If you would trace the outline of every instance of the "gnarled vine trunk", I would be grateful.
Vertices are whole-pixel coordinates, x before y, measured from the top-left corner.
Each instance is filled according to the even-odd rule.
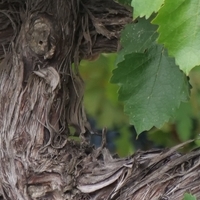
[[[71,199],[164,199],[181,199],[186,189],[200,196],[198,172],[199,164],[199,150],[183,155],[176,153],[177,147],[164,152],[160,150],[147,152],[139,152],[129,158],[120,159],[112,157],[103,144],[101,148],[95,149],[88,144],[83,134],[90,128],[86,118],[82,104],[84,89],[83,82],[79,74],[77,67],[80,60],[104,52],[115,52],[119,47],[119,38],[120,32],[124,25],[132,21],[130,11],[111,0],[1,0],[0,5],[0,56],[1,60],[0,69],[0,193],[3,199],[19,200],[28,199],[54,199],[58,200]],[[81,137],[81,143],[69,139],[69,126],[74,126],[77,135]]]

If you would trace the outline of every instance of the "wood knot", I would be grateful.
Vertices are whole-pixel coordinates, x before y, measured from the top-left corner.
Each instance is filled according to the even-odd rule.
[[[53,19],[50,18],[46,16],[40,16],[33,20],[32,18],[31,22],[32,21],[28,28],[27,37],[27,42],[30,48],[33,52],[39,56],[44,58],[45,60],[47,59],[51,59],[54,55],[55,53],[57,40],[56,35],[56,31],[58,30],[58,26],[53,24]]]

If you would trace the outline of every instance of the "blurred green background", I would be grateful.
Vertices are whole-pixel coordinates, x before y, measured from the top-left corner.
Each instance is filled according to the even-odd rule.
[[[170,147],[190,139],[194,139],[199,137],[200,129],[200,67],[197,67],[190,72],[190,84],[192,85],[190,102],[181,104],[176,114],[176,116],[167,123],[159,130],[155,128],[147,132],[143,132],[137,137],[133,126],[130,125],[128,117],[123,113],[123,103],[118,101],[118,86],[109,82],[112,75],[112,71],[115,67],[114,65],[116,57],[116,54],[103,54],[95,61],[89,61],[85,60],[81,61],[79,69],[82,77],[85,83],[85,89],[84,104],[88,117],[92,123],[93,129],[100,130],[105,127],[111,132],[110,141],[112,148],[114,144],[114,148],[112,151],[121,156],[126,156],[131,154],[138,149],[146,150],[151,148],[164,147]],[[195,142],[198,146],[198,141]]]

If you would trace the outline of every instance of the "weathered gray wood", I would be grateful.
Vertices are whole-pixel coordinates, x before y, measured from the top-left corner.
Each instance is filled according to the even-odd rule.
[[[88,126],[82,104],[83,92],[83,82],[78,72],[77,66],[80,60],[103,52],[117,51],[120,31],[126,23],[131,21],[131,15],[128,10],[110,0],[109,1],[77,0],[29,0],[25,1],[5,0],[0,2],[0,54],[2,61],[0,65],[0,169],[0,192],[5,199],[77,199],[77,195],[81,194],[76,185],[81,173],[79,163],[88,158],[88,153],[94,150],[82,139],[81,144],[69,140],[69,126],[74,126],[78,135],[83,134]],[[76,65],[72,69],[72,63]]]

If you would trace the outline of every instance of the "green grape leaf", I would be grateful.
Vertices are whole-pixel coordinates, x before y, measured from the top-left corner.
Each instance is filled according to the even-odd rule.
[[[169,55],[175,57],[175,62],[179,65],[181,70],[182,70],[188,75],[191,69],[200,64],[200,25],[199,27],[200,21],[200,5],[199,0],[194,0],[190,1],[186,0],[174,0],[176,1],[169,0],[165,0],[163,7],[159,10],[158,14],[152,23],[159,25],[158,31],[159,35],[158,42],[164,45],[168,50]]]
[[[121,35],[121,43],[124,48],[119,52],[116,60],[116,64],[124,60],[124,55],[129,54],[135,52],[143,52],[152,45],[152,41],[154,41],[157,39],[158,35],[156,31],[157,30],[157,26],[153,25],[150,23],[151,19],[147,20],[146,20],[143,18],[139,19],[138,18],[138,22],[134,24],[128,24],[122,32]]]
[[[196,200],[196,197],[190,194],[186,193],[184,196],[184,199],[182,200]]]
[[[119,96],[119,100],[124,101],[124,108],[125,112],[129,115],[131,124],[135,126],[137,133],[141,133],[142,131],[151,129],[154,126],[160,128],[174,113],[180,104],[180,102],[183,98],[183,96],[187,96],[188,92],[185,86],[185,76],[179,69],[176,65],[173,58],[168,57],[166,50],[160,45],[155,44],[144,53],[132,53],[125,56],[125,60],[118,64],[118,68],[113,71],[112,82],[120,84]]]
[[[166,50],[160,45],[156,44],[156,40],[158,35],[156,32],[157,26],[150,24],[151,19],[146,20],[143,18],[138,20],[139,23],[128,25],[123,32],[121,41],[123,48],[119,53],[116,64],[117,64],[117,68],[113,71],[113,75],[110,82],[120,84],[119,96],[119,100],[124,101],[124,110],[129,116],[131,124],[135,125],[137,133],[148,130],[154,126],[161,127],[174,113],[181,101],[188,101],[189,91],[188,82],[185,75],[177,67],[173,58],[168,57]]]
[[[133,16],[134,18],[141,17],[145,16],[147,20],[150,16],[151,16],[154,11],[156,13],[160,8],[164,2],[164,0],[132,0],[131,5],[134,9]]]

